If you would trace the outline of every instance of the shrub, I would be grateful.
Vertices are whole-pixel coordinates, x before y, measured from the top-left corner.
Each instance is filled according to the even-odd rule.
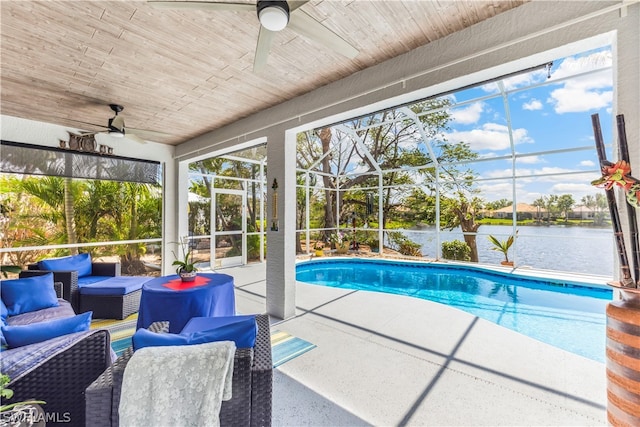
[[[421,250],[421,245],[412,241],[400,232],[389,232],[388,234],[389,242],[392,247],[403,255],[421,257],[422,255]]]
[[[452,241],[446,241],[442,243],[442,254],[444,259],[463,261],[470,261],[471,259],[470,255],[471,251],[470,247],[464,242],[459,240],[454,240]]]

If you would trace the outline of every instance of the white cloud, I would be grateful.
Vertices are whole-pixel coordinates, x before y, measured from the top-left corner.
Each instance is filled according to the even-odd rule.
[[[586,56],[575,57],[569,57],[563,60],[556,70],[552,71],[551,79],[557,79],[589,71],[612,66],[612,55],[611,50],[603,50],[605,51],[596,52]]]
[[[553,183],[564,182],[589,183],[594,179],[592,174],[587,172],[583,174],[575,174],[576,170],[558,167],[548,166],[537,168],[516,168],[515,176],[519,181],[553,182]],[[510,168],[487,171],[482,173],[482,178],[504,178],[511,177],[512,173]],[[559,174],[574,173],[570,175],[561,175]]]
[[[584,112],[608,107],[611,103],[612,99],[612,91],[603,91],[587,90],[580,88],[572,88],[570,84],[566,84],[564,88],[558,89],[551,92],[551,96],[547,101],[554,105],[555,112],[559,114],[575,112]]]
[[[535,110],[539,110],[543,109],[543,104],[538,100],[534,98],[528,102],[523,104],[522,107],[525,110],[533,111]]]
[[[480,189],[483,199],[488,200],[497,200],[505,198],[510,200],[512,199],[513,189],[511,182],[504,181],[499,183],[493,184],[487,184],[479,185],[478,188]]]
[[[545,162],[541,157],[533,155],[529,155],[531,156],[518,157],[516,161],[518,165],[519,164],[534,164],[541,163]]]
[[[590,160],[584,160],[578,163],[580,164],[578,165],[588,167],[592,167],[596,166],[595,162],[594,162]]]
[[[550,189],[550,193],[558,195],[568,194],[572,195],[575,203],[579,204],[581,199],[586,195],[590,194],[594,194],[594,187],[589,184],[571,183],[559,183],[554,185]]]
[[[468,143],[473,151],[492,150],[503,150],[510,147],[509,135],[507,126],[496,123],[484,123],[481,128],[468,131],[453,131],[445,135],[449,141],[454,142],[462,141]],[[530,143],[534,142],[532,138],[528,136],[528,131],[523,128],[516,128],[512,132],[514,144]]]
[[[556,113],[560,114],[574,112],[582,112],[604,108],[610,108],[612,100],[612,73],[609,68],[586,76],[575,77],[562,83],[562,87],[552,91],[547,102],[553,105]],[[552,79],[558,79],[576,74],[611,66],[611,50],[606,50],[582,57],[567,57],[552,74]]]
[[[480,118],[481,114],[484,110],[485,103],[481,102],[476,102],[466,107],[453,109],[450,112],[451,117],[456,123],[463,124],[470,124],[477,123]]]

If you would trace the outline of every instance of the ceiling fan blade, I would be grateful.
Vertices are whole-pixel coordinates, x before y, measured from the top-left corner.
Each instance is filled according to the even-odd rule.
[[[266,65],[267,59],[269,54],[272,41],[275,33],[261,26],[259,32],[255,55],[254,59],[253,70],[255,72],[262,70]]]
[[[165,132],[155,131],[143,129],[138,129],[134,128],[126,127],[126,133],[127,135],[131,134],[135,134],[139,136],[148,136],[152,137],[155,136],[160,137],[164,137],[171,136],[171,134]]]
[[[116,116],[109,120],[109,129],[114,131],[123,132],[125,128],[125,124],[124,119],[122,116],[116,115]]]
[[[129,133],[125,133],[125,138],[126,138],[135,142],[141,143],[142,144],[146,144],[147,142],[146,140],[140,137],[135,134]]]
[[[195,1],[158,1],[148,0],[147,3],[152,6],[157,8],[174,9],[210,10],[215,10],[220,11],[224,10],[231,11],[247,11],[256,12],[256,5],[249,3],[235,3],[217,2]]]
[[[302,10],[301,9],[291,14],[288,27],[292,29],[310,40],[316,41],[349,58],[353,58],[358,55],[359,51],[353,46],[331,30]]]
[[[63,120],[71,122],[73,122],[81,124],[88,125],[101,128],[106,129],[109,127],[107,126],[98,124],[87,122],[82,121],[68,118],[56,118],[56,120]]]
[[[292,1],[288,1],[289,8],[290,12],[292,12],[300,7],[309,1],[310,0],[296,0]]]

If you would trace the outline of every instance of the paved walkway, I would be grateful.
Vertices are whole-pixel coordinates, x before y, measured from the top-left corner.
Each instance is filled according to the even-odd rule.
[[[574,425],[579,426],[606,425],[606,385],[604,365],[534,340],[461,311],[435,303],[403,296],[332,288],[298,283],[296,290],[297,316],[283,321],[272,319],[279,329],[316,344],[316,348],[277,368],[274,373],[273,426],[394,426],[399,425],[422,426]],[[236,308],[239,313],[265,312],[265,268],[264,264],[222,270],[236,278]]]

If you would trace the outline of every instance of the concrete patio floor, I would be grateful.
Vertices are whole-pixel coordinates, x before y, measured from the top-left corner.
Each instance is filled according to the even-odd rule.
[[[296,316],[287,320],[272,319],[272,327],[309,341],[318,347],[274,369],[273,426],[394,426],[398,425],[421,426],[575,425],[579,426],[606,425],[606,384],[605,365],[534,340],[459,310],[432,302],[396,295],[322,287],[298,282],[296,289]],[[235,277],[237,312],[243,314],[265,312],[265,264],[228,268],[222,271]]]

